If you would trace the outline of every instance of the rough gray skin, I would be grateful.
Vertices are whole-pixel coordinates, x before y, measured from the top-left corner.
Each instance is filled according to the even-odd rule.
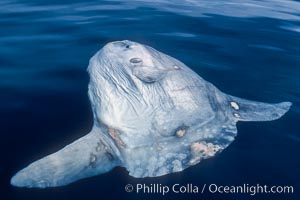
[[[126,167],[130,175],[136,177],[153,177],[180,171],[220,152],[232,142],[237,134],[236,121],[265,121],[278,119],[289,110],[291,103],[287,102],[276,104],[269,104],[245,100],[225,94],[203,79],[181,62],[150,47],[129,41],[118,41],[107,44],[91,58],[88,70],[90,75],[89,94],[94,116],[94,127],[90,133],[59,151],[33,163],[16,174],[11,180],[11,184],[20,187],[52,187],[65,185],[82,178],[92,176],[106,172],[117,166]]]

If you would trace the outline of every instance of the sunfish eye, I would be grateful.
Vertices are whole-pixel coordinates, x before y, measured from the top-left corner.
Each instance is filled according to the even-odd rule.
[[[143,62],[142,59],[138,58],[132,58],[131,60],[130,58],[130,63],[135,64],[133,65],[141,64]]]

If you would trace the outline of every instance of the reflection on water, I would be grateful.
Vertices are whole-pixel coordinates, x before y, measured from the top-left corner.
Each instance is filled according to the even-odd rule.
[[[47,1],[4,0],[0,2],[0,109],[1,117],[0,152],[7,152],[7,148],[12,151],[3,155],[0,167],[0,189],[5,188],[7,199],[20,199],[24,196],[30,198],[54,199],[51,192],[31,193],[10,188],[9,181],[11,175],[28,163],[60,148],[86,133],[92,124],[91,113],[87,93],[88,76],[86,70],[89,58],[106,43],[115,40],[129,39],[149,45],[184,62],[205,79],[211,82],[226,93],[250,99],[269,102],[293,101],[292,110],[283,118],[275,122],[263,123],[238,124],[239,134],[235,143],[218,157],[180,173],[161,178],[144,180],[150,182],[163,182],[169,184],[176,182],[206,183],[215,181],[226,184],[235,184],[249,181],[255,183],[259,180],[274,184],[297,184],[300,177],[297,166],[300,161],[297,154],[300,135],[297,125],[300,113],[300,39],[299,34],[300,2],[288,0],[236,1],[238,0],[216,1],[179,0],[167,1],[139,0],[125,1],[121,0],[101,1]],[[83,188],[88,191],[91,198],[131,198],[121,190],[128,181],[137,181],[128,177],[123,169],[118,169],[111,173],[73,185],[61,191],[55,191],[59,199],[75,198],[86,198],[81,192]],[[115,183],[121,178],[121,183]]]

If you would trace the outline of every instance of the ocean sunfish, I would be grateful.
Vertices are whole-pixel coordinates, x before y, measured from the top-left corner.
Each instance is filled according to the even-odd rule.
[[[237,134],[236,122],[241,121],[268,121],[278,119],[289,110],[291,103],[286,102],[271,104],[247,100],[228,95],[220,91],[213,85],[205,80],[180,61],[145,45],[126,40],[108,43],[90,59],[88,70],[90,76],[89,93],[94,119],[94,125],[91,132],[60,150],[33,163],[16,174],[11,180],[12,185],[20,187],[53,187],[66,185],[80,179],[104,173],[118,166],[126,167],[132,177],[155,177],[181,171],[219,153],[231,143]]]

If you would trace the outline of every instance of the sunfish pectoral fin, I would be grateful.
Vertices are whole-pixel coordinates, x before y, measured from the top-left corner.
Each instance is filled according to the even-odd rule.
[[[11,184],[18,187],[36,187],[41,188],[62,186],[83,178],[88,177],[107,172],[120,163],[110,147],[97,133],[92,132],[87,135],[79,139],[62,149],[31,164],[27,167],[17,173],[11,180]]]
[[[233,116],[238,120],[236,121],[269,121],[278,119],[284,115],[290,108],[292,104],[291,102],[285,102],[273,104],[259,102],[237,98],[239,97],[228,96],[229,101],[229,105]]]

